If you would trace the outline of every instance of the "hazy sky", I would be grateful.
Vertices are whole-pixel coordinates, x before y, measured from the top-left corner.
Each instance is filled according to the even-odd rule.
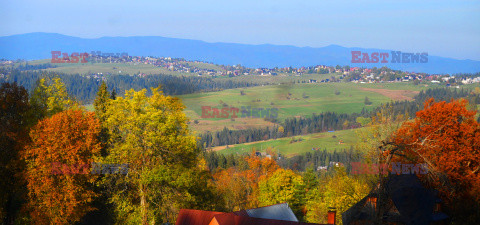
[[[201,40],[209,42],[225,42],[255,44],[274,44],[319,47],[335,44],[347,47],[381,48],[409,52],[427,52],[431,55],[443,56],[452,58],[480,60],[480,1],[440,0],[429,1],[385,0],[372,1],[312,0],[173,0],[166,1],[158,0],[80,0],[49,0],[43,1],[21,0],[0,0],[0,36],[33,32],[48,32],[88,38],[107,36],[161,36]]]

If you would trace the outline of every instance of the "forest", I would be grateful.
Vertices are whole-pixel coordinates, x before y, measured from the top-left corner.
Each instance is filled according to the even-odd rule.
[[[222,211],[226,212],[287,202],[301,221],[325,224],[328,207],[334,207],[340,212],[346,211],[365,196],[383,179],[381,174],[350,175],[350,162],[381,163],[399,162],[428,164],[430,173],[421,178],[425,184],[438,190],[453,224],[472,224],[479,220],[480,186],[480,125],[476,118],[477,111],[471,109],[473,103],[478,104],[478,92],[452,89],[433,89],[418,93],[413,102],[395,102],[358,114],[321,113],[305,118],[293,118],[280,122],[278,127],[240,131],[228,130],[196,136],[188,129],[188,119],[183,111],[185,107],[177,98],[170,96],[157,87],[149,89],[127,90],[124,95],[116,95],[104,81],[95,93],[93,112],[88,112],[75,96],[68,93],[68,79],[44,76],[32,84],[32,91],[16,82],[2,83],[0,89],[1,131],[0,174],[4,178],[1,182],[0,216],[5,224],[151,224],[174,223],[179,210],[183,208]],[[334,129],[346,129],[360,126],[367,128],[361,135],[358,147],[327,152],[321,149],[289,158],[277,154],[275,149],[267,149],[268,156],[253,152],[243,155],[225,155],[205,150],[207,146],[262,140]],[[84,173],[84,165],[128,165],[128,173],[98,172]]]

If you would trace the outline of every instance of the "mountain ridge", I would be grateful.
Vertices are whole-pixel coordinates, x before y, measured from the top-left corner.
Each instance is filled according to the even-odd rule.
[[[163,37],[159,36],[144,36],[83,38],[54,33],[38,32],[0,37],[0,58],[9,59],[21,59],[30,60],[51,58],[51,51],[60,51],[69,53],[99,51],[107,53],[120,53],[125,52],[132,56],[148,56],[181,58],[209,62],[217,64],[230,65],[240,64],[244,66],[258,68],[265,67],[269,68],[278,67],[296,67],[320,65],[334,66],[339,65],[346,65],[366,68],[387,66],[392,69],[414,72],[422,72],[434,74],[475,73],[480,71],[480,61],[466,59],[462,60],[428,55],[428,63],[351,63],[352,56],[350,51],[359,51],[368,53],[377,52],[391,52],[391,50],[373,48],[345,47],[334,44],[323,47],[300,47],[289,45],[259,44],[260,45],[219,42],[212,43],[199,40]]]

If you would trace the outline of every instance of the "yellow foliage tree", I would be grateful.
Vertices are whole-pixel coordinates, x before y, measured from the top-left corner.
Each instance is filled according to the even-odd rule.
[[[65,85],[60,78],[56,77],[52,79],[48,78],[42,78],[38,80],[31,99],[31,105],[35,108],[38,118],[40,119],[46,116],[48,117],[77,105],[75,101],[69,97]]]
[[[185,107],[178,98],[164,95],[159,88],[152,88],[152,95],[148,97],[146,88],[136,93],[133,89],[125,92],[125,97],[119,97],[109,102],[105,115],[105,120],[104,124],[109,133],[109,147],[107,151],[108,155],[103,161],[107,163],[120,163],[129,165],[127,176],[106,176],[110,184],[115,183],[111,200],[116,206],[119,221],[124,224],[153,224],[165,222],[172,222],[180,208],[187,208],[200,207],[208,210],[209,199],[213,199],[208,190],[208,172],[198,168],[197,159],[199,151],[196,145],[196,137],[191,134],[187,126],[187,119],[183,111]]]
[[[258,184],[259,188],[259,192],[258,199],[260,206],[264,206],[287,202],[291,205],[292,209],[298,216],[302,216],[303,210],[302,203],[305,197],[305,186],[301,175],[297,174],[293,170],[278,169],[271,176],[261,179]]]
[[[328,208],[333,206],[337,211],[337,218],[338,224],[342,224],[342,220],[341,213],[345,211],[362,199],[369,193],[370,189],[368,182],[351,176],[348,176],[343,167],[339,168],[336,168],[336,172],[334,176],[330,178],[322,185],[318,185],[316,189],[312,190],[309,194],[308,200],[306,204],[307,213],[306,214],[306,221],[313,223],[322,223],[326,225]]]

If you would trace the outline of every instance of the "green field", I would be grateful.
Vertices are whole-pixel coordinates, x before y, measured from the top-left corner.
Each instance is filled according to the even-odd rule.
[[[254,147],[256,151],[265,152],[266,148],[270,147],[273,148],[281,154],[288,157],[307,152],[312,151],[312,148],[318,148],[321,150],[326,149],[329,151],[345,149],[349,149],[351,146],[355,146],[358,139],[357,134],[358,131],[366,128],[360,128],[358,129],[354,129],[331,132],[317,133],[294,137],[292,138],[299,139],[300,138],[304,140],[291,143],[292,137],[288,137],[278,139],[233,145],[229,145],[229,149],[224,146],[220,146],[213,149],[219,153],[226,154],[239,153],[239,154],[251,152]]]
[[[306,117],[316,113],[327,112],[348,113],[361,112],[362,108],[371,109],[383,103],[393,100],[409,99],[419,92],[417,91],[427,87],[408,84],[365,84],[343,83],[315,83],[311,84],[273,85],[247,88],[243,88],[231,89],[217,92],[201,93],[178,96],[188,108],[184,111],[191,120],[198,120],[199,124],[193,128],[198,131],[216,129],[217,130],[221,129],[225,126],[229,127],[238,122],[230,119],[218,118],[201,118],[202,112],[202,106],[209,106],[221,109],[225,103],[228,107],[236,107],[241,109],[242,106],[249,106],[257,108],[278,108],[278,120],[282,121],[286,118],[297,117],[301,116]],[[216,128],[211,126],[207,128],[202,128],[201,124],[210,125],[215,121],[220,125]],[[371,105],[364,105],[365,97],[368,97],[372,103]],[[254,118],[242,118],[242,124],[248,124],[248,120]],[[239,94],[242,90],[246,95]],[[308,97],[304,99],[304,93]],[[258,118],[256,122],[258,125]]]
[[[268,83],[272,85],[263,85],[254,87],[230,89],[216,92],[197,93],[178,96],[187,107],[185,112],[192,122],[190,126],[193,131],[201,132],[208,131],[217,131],[227,127],[234,130],[270,126],[275,124],[260,118],[238,118],[234,119],[228,118],[201,118],[202,112],[202,106],[208,106],[220,109],[224,107],[235,107],[241,109],[242,106],[249,106],[253,108],[278,108],[278,121],[294,117],[307,117],[315,113],[327,112],[348,113],[360,112],[364,108],[368,110],[376,107],[383,103],[393,100],[409,100],[422,90],[433,86],[424,84],[416,85],[409,83],[376,83],[372,84],[350,83],[292,83],[300,80],[311,79],[322,80],[338,74],[330,74],[316,75],[308,74],[299,76],[290,75],[268,76],[242,76],[230,78],[226,77],[214,78],[218,80],[247,81],[259,84]],[[365,105],[365,97],[369,98],[371,105]],[[205,64],[204,66],[212,66],[212,64]],[[106,66],[104,63],[97,66]],[[242,90],[245,95],[240,95]]]
[[[328,111],[343,113],[360,112],[364,106],[372,108],[384,102],[389,101],[389,98],[378,93],[361,90],[353,84],[345,83],[318,83],[316,84],[276,85],[246,88],[229,89],[224,91],[185,95],[179,96],[187,107],[187,114],[193,119],[199,119],[202,113],[201,106],[208,106],[222,108],[222,102],[227,104],[230,107],[238,107],[245,106],[269,108],[279,108],[279,113],[278,118],[281,120],[289,117],[310,115],[313,113],[318,113]],[[374,103],[370,106],[365,106],[364,102],[366,95]],[[245,95],[241,95],[239,91],[244,91]],[[303,97],[304,92],[307,97]],[[335,91],[339,92],[338,96]]]
[[[141,73],[148,74],[160,74],[180,76],[180,75],[189,76],[198,76],[194,73],[186,73],[182,72],[174,71],[161,67],[157,67],[150,64],[145,64],[130,62],[128,63],[60,63],[52,64],[58,66],[55,68],[49,68],[44,70],[49,71],[62,73],[69,74],[85,74],[100,73],[113,75],[126,74],[132,75]],[[198,62],[191,62],[187,63],[183,63],[203,69],[213,69],[223,71],[223,69],[216,65]],[[27,62],[30,65],[35,65],[49,63],[52,61],[49,59],[44,60],[36,60]],[[17,63],[13,66],[17,66],[21,64]]]

